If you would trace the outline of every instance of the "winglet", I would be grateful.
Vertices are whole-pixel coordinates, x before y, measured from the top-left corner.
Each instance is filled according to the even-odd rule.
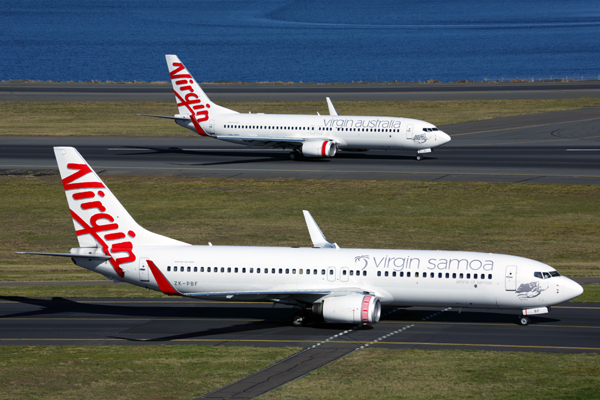
[[[337,244],[333,244],[328,241],[327,240],[308,210],[303,210],[303,212],[312,242],[313,242],[313,247],[318,248],[339,248]]]
[[[337,116],[338,116],[338,113],[329,97],[326,97],[326,100],[327,102],[330,115]]]
[[[182,294],[175,289],[164,276],[160,270],[156,266],[153,261],[147,259],[147,263],[158,285],[161,292],[167,295],[177,295],[182,296]]]

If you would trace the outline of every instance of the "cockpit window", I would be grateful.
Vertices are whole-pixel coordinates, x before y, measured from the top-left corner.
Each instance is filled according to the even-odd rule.
[[[556,271],[551,271],[549,272],[534,272],[534,277],[541,279],[549,279],[552,277],[557,277],[561,275]]]
[[[556,271],[550,271],[550,275],[553,277],[557,277],[562,276]]]
[[[551,278],[550,274],[547,272],[543,272],[543,275],[544,279],[548,279]]]
[[[543,279],[541,272],[534,272],[534,277],[541,279]]]

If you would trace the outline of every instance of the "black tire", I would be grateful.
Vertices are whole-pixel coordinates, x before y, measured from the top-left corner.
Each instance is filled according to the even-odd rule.
[[[416,158],[417,161],[421,161],[422,157],[421,155],[417,155]]]
[[[295,327],[300,327],[305,326],[307,321],[307,317],[306,314],[302,313],[295,313],[293,317],[292,318],[292,325]]]
[[[523,326],[527,326],[530,322],[530,320],[528,316],[522,315],[519,318],[519,324]]]

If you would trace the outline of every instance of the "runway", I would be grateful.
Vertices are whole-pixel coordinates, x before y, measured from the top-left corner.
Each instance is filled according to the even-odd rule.
[[[495,119],[443,126],[439,127],[451,135],[452,141],[417,162],[412,152],[371,151],[362,153],[341,152],[331,159],[288,160],[289,151],[249,148],[193,135],[183,138],[62,137],[24,137],[0,136],[0,168],[5,174],[17,171],[46,170],[57,171],[52,146],[75,146],[100,174],[170,175],[204,177],[352,179],[451,181],[517,182],[587,184],[600,184],[600,108],[584,109]]]
[[[202,88],[213,101],[323,101],[327,95],[334,101],[416,101],[485,100],[535,99],[561,99],[587,97],[600,97],[600,81],[585,81],[581,82],[457,83],[426,84],[420,83],[389,83],[381,84],[373,83],[331,84],[235,83],[201,83]],[[170,83],[145,83],[127,84],[47,82],[28,83],[0,82],[0,101],[160,101],[173,102],[174,96]]]
[[[381,322],[364,330],[348,325],[318,323],[296,329],[290,325],[293,308],[259,303],[226,303],[179,299],[33,299],[21,297],[0,297],[0,344],[42,345],[59,344],[94,345],[117,344],[121,345],[186,344],[253,346],[298,346],[306,348],[327,343],[329,347],[351,350],[365,346],[392,348],[496,350],[574,353],[600,353],[600,307],[594,304],[568,303],[553,307],[551,314],[532,317],[532,323],[525,327],[517,324],[518,311],[440,309],[431,308],[384,309]]]

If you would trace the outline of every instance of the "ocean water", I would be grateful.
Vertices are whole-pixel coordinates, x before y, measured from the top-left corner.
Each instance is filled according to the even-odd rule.
[[[600,76],[600,2],[596,0],[501,0],[490,2],[475,0],[375,0],[371,1],[345,0],[318,1],[306,0],[264,0],[259,2],[243,0],[57,0],[1,0],[0,5],[0,80],[32,79],[36,80],[167,81],[168,75],[163,54],[177,54],[199,81],[296,81],[311,82],[400,81],[519,78],[596,77]]]

